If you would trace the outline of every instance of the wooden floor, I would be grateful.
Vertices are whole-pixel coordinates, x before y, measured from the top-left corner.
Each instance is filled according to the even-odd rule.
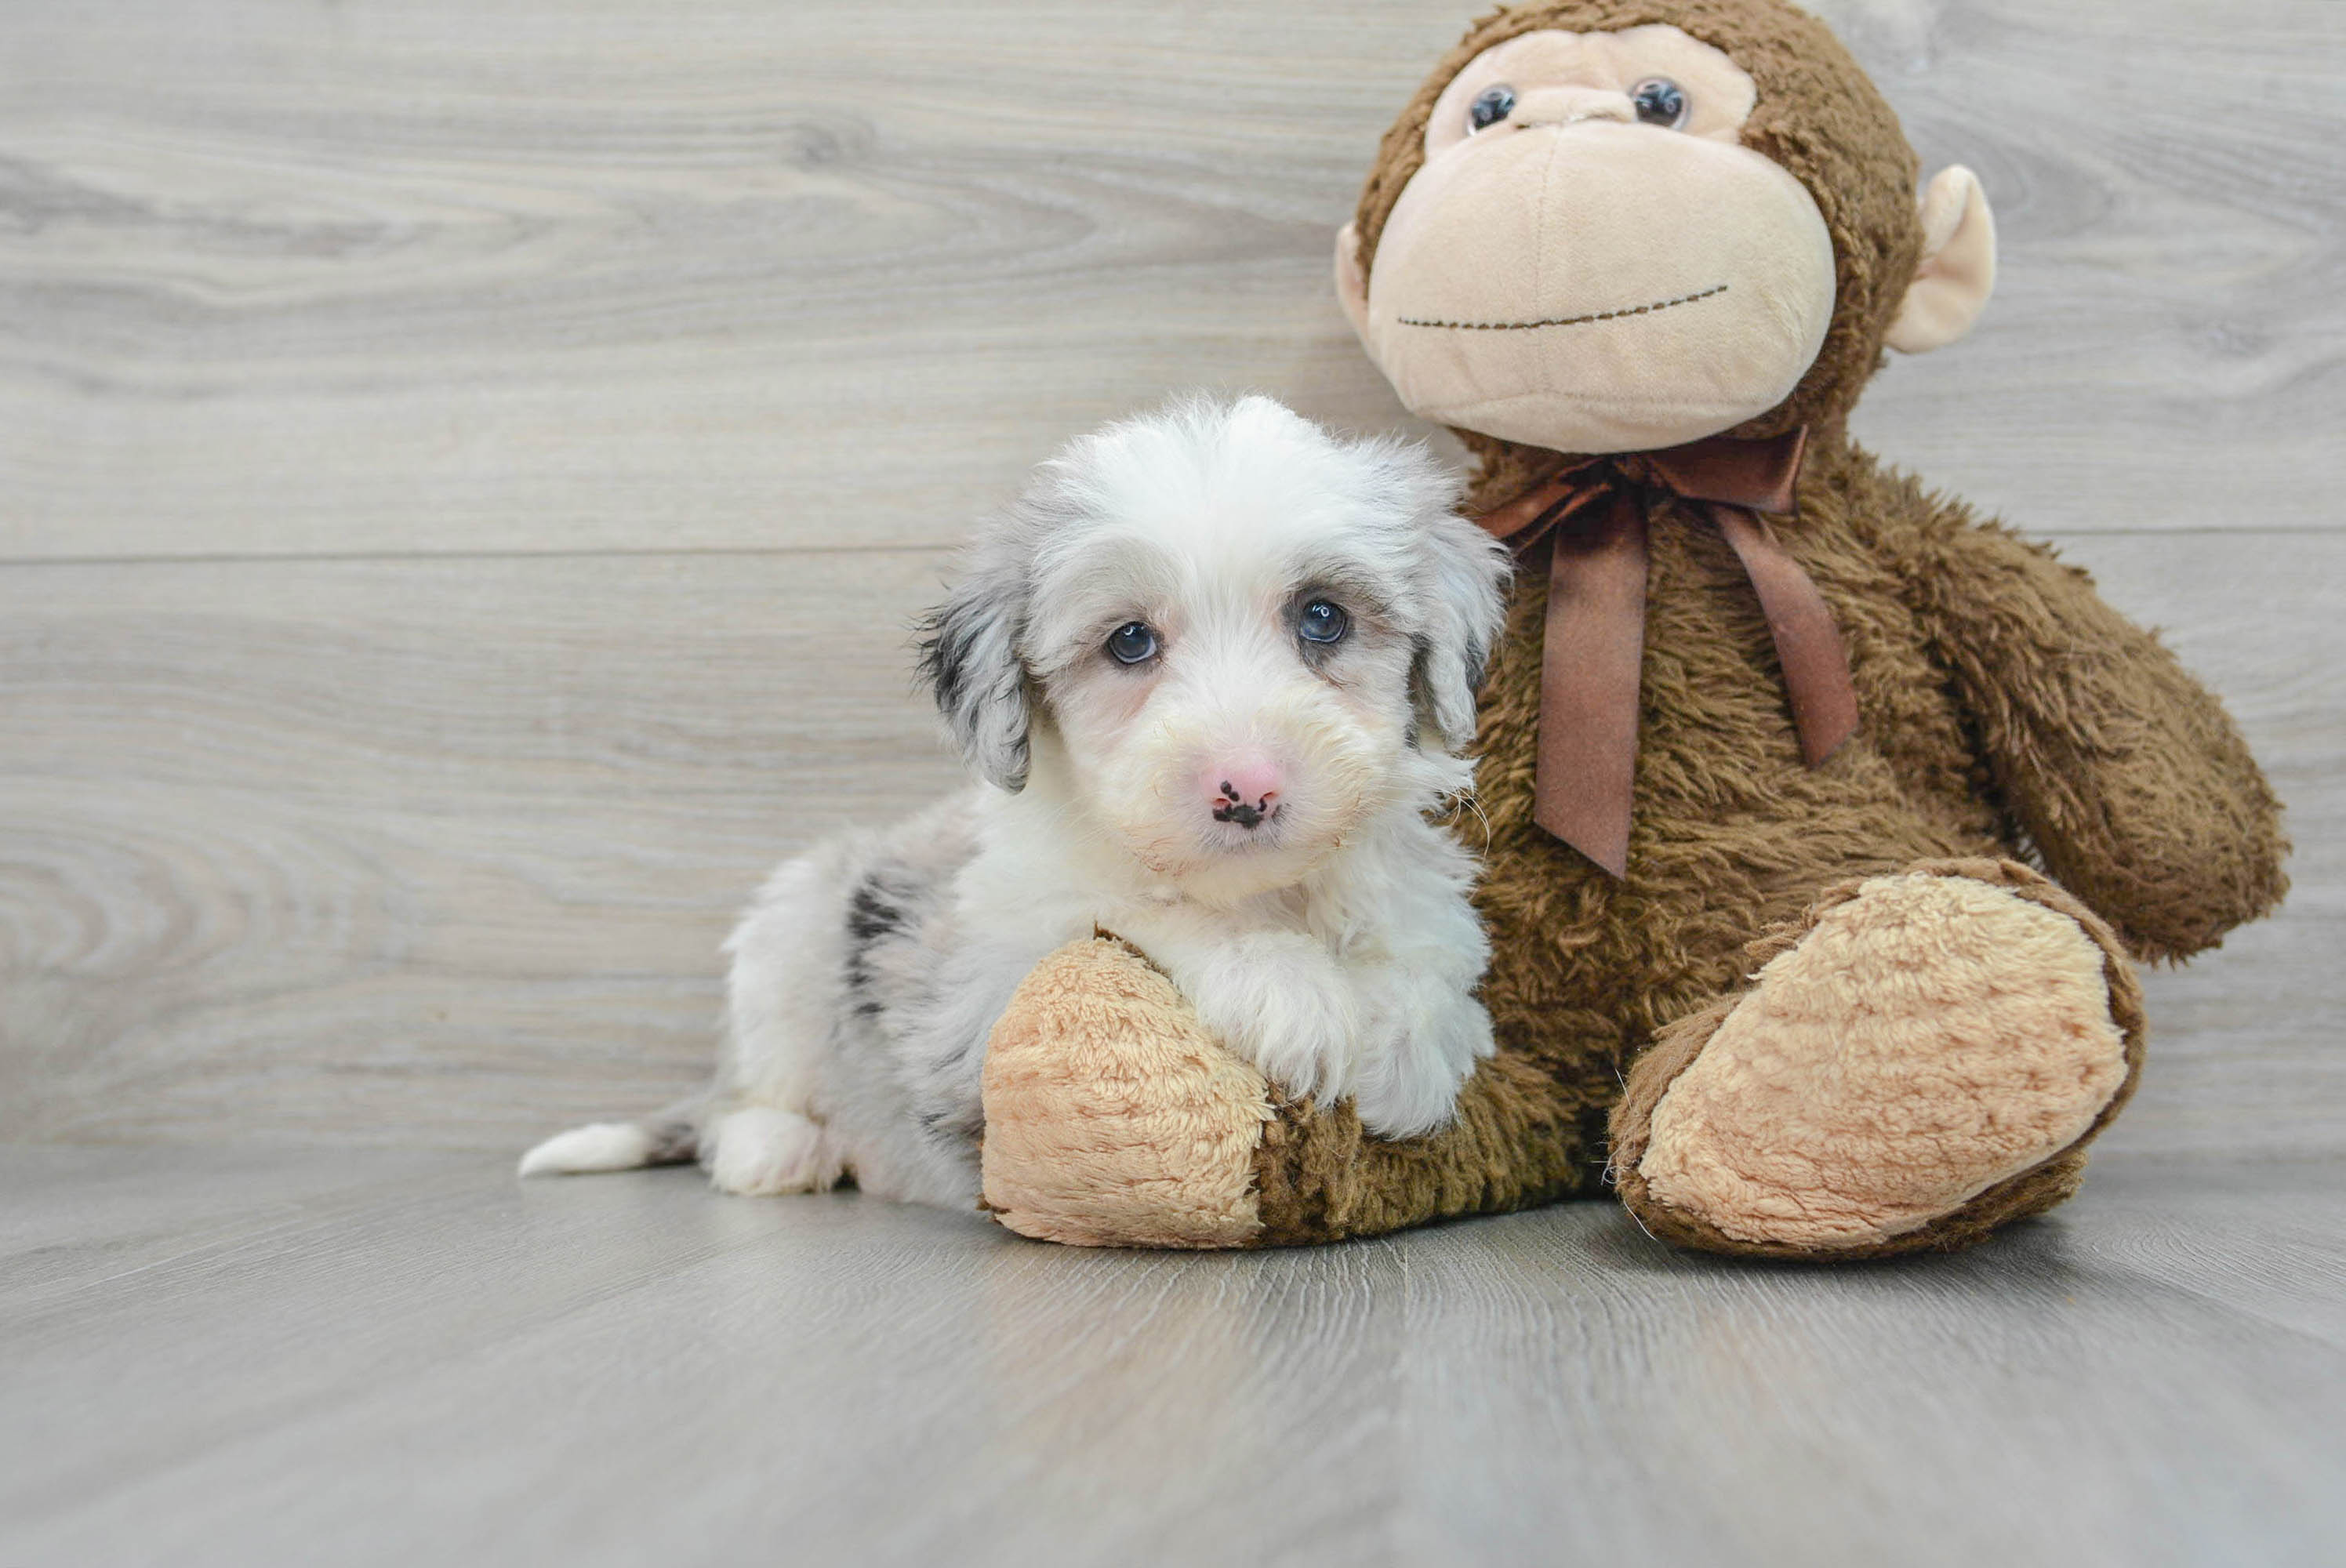
[[[2080,1204],[1969,1257],[1831,1272],[1729,1267],[1659,1251],[1603,1204],[1303,1254],[1096,1257],[1023,1244],[977,1221],[857,1201],[720,1202],[683,1174],[516,1186],[511,1156],[555,1126],[661,1104],[706,1067],[726,925],[770,864],[823,831],[911,809],[957,776],[909,678],[908,628],[967,524],[1067,434],[1185,387],[1258,388],[1348,427],[1419,433],[1353,344],[1328,286],[1330,249],[1387,119],[1483,0],[15,0],[0,8],[0,1563],[987,1562],[2302,1563],[2346,1561],[2341,1241],[2346,1198],[2346,6],[2331,0],[1819,0],[1899,108],[1925,162],[1980,171],[2004,237],[2000,291],[1971,340],[1882,375],[1856,428],[1883,455],[2055,542],[2225,695],[2290,805],[2296,887],[2286,911],[2185,972],[2153,974],[2147,1073]]]
[[[722,1199],[682,1170],[524,1184],[480,1156],[45,1149],[0,1151],[0,1562],[15,1564],[536,1563],[1483,1563],[2165,1565],[2337,1563],[2346,1519],[2346,1192],[2319,1166],[2200,1167],[2112,1158],[2072,1207],[1963,1257],[1833,1269],[1733,1264],[1676,1254],[1645,1238],[1614,1205],[1581,1205],[1313,1251],[1234,1255],[1096,1254],[1023,1241],[977,1218],[858,1198]]]

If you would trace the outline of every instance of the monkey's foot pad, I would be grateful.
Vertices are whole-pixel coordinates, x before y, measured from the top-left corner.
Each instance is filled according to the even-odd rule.
[[[2139,1060],[2140,1003],[2130,967],[2108,931],[2058,888],[2016,864],[1958,861],[1861,882],[1827,898],[1760,971],[1754,986],[1667,1029],[1634,1073],[1615,1120],[1615,1166],[1626,1203],[1657,1234],[1708,1249],[1794,1256],[1853,1256],[1962,1246],[2007,1220],[2050,1207],[2076,1189],[2086,1141],[2113,1113]]]
[[[1254,1192],[1253,1157],[1272,1113],[1267,1082],[1206,1030],[1168,978],[1126,943],[1105,938],[1070,944],[1046,958],[1023,983],[991,1034],[984,1074],[983,1203],[1005,1226],[1025,1236],[1075,1245],[1203,1248],[1248,1247],[1262,1231]]]

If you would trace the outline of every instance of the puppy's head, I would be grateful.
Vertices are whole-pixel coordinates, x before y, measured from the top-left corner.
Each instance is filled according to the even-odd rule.
[[[1422,808],[1470,776],[1450,754],[1472,740],[1479,670],[1501,622],[1504,552],[1454,512],[1457,481],[1422,446],[1336,438],[1266,398],[1232,403],[1188,402],[1083,437],[1042,467],[1023,498],[979,537],[954,596],[931,619],[923,665],[952,731],[974,766],[999,788],[1048,789],[1069,808],[1069,831],[1096,831],[1195,897],[1223,901],[1291,884],[1376,814]]]

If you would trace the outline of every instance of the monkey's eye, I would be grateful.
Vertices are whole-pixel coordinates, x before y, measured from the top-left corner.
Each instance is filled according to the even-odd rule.
[[[1510,115],[1516,102],[1516,95],[1513,87],[1504,85],[1495,85],[1486,88],[1473,100],[1469,112],[1469,136],[1477,133],[1503,121]]]
[[[1666,128],[1677,128],[1686,121],[1690,107],[1688,97],[1678,85],[1668,78],[1655,77],[1641,82],[1632,91],[1631,97],[1640,121]]]
[[[1324,646],[1332,645],[1341,640],[1349,629],[1349,617],[1341,607],[1329,601],[1316,599],[1303,606],[1299,625],[1299,634],[1305,642]]]
[[[1155,657],[1159,650],[1157,634],[1144,622],[1132,621],[1117,627],[1107,638],[1106,647],[1111,657],[1126,666],[1141,664]]]

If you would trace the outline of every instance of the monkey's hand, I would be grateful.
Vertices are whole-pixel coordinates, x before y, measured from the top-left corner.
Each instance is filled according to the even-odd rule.
[[[1586,1145],[1571,1133],[1580,1111],[1541,1062],[1522,1054],[1483,1057],[1456,1095],[1454,1115],[1433,1133],[1398,1141],[1371,1135],[1351,1101],[1322,1107],[1277,1095],[1260,1071],[1225,1046],[1165,973],[1123,940],[1103,937],[1069,944],[1045,958],[1021,985],[992,1032],[984,1063],[983,1207],[1011,1229],[1034,1237],[1079,1245],[1213,1248],[1318,1242],[1381,1233],[1457,1214],[1516,1208],[1586,1185]],[[1467,1052],[1476,1052],[1487,1024],[1478,1006],[1460,1025]]]
[[[1228,1050],[1162,972],[1121,940],[1101,937],[1060,948],[1031,972],[992,1031],[984,1064],[983,1207],[1021,1235],[1076,1245],[1200,1247],[1250,1247],[1263,1237],[1254,1166],[1266,1129],[1277,1114],[1263,1074]]]
[[[1911,570],[1940,660],[1953,675],[2006,805],[2041,852],[2047,871],[2111,923],[2137,955],[2172,961],[2214,946],[2230,928],[2271,911],[2286,891],[2279,803],[2227,712],[2153,635],[2129,622],[2101,599],[2085,572],[2060,564],[2050,551],[1946,507],[1923,532]]]

